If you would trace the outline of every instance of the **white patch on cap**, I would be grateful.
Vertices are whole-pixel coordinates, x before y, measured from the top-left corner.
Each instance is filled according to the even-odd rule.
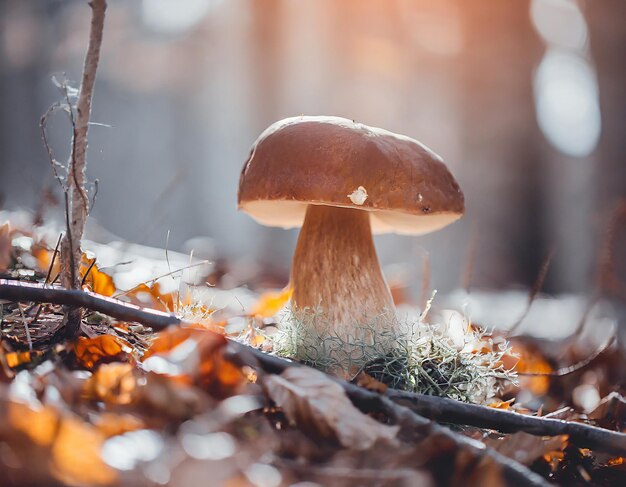
[[[351,194],[347,195],[353,204],[360,206],[364,204],[368,196],[366,189],[362,186],[360,186],[355,190]]]

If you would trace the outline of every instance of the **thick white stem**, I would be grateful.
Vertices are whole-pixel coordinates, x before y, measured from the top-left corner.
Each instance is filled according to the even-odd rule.
[[[372,343],[383,328],[396,325],[393,300],[380,268],[373,242],[370,225],[370,217],[368,211],[319,205],[309,205],[300,234],[292,263],[291,283],[293,287],[292,306],[295,315],[308,314],[307,323],[316,328],[315,333],[322,339],[328,336],[334,336],[348,344],[354,344],[356,340],[365,344]]]

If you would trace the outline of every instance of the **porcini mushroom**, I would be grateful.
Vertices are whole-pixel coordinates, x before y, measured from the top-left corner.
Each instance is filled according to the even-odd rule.
[[[282,120],[266,129],[255,142],[241,174],[238,197],[239,208],[246,212],[261,224],[286,228],[302,227],[293,259],[290,281],[293,288],[291,306],[295,314],[310,312],[321,318],[310,320],[320,339],[331,336],[345,342],[376,340],[376,335],[398,326],[391,294],[382,274],[372,239],[372,233],[424,234],[441,228],[460,218],[464,211],[464,198],[459,186],[439,156],[414,139],[338,117],[301,116]]]

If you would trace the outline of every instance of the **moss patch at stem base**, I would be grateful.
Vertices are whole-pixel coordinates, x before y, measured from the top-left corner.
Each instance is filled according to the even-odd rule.
[[[510,354],[510,346],[505,340],[495,339],[487,332],[467,327],[462,346],[453,340],[441,324],[431,324],[408,320],[388,327],[380,327],[381,320],[398,320],[384,315],[376,317],[372,322],[355,324],[353,336],[341,337],[333,334],[331,325],[326,326],[322,312],[295,313],[287,311],[281,316],[278,333],[271,337],[274,351],[281,356],[297,359],[320,370],[338,375],[352,377],[361,370],[391,387],[419,393],[448,397],[462,401],[483,404],[498,396],[505,384],[516,381],[517,377],[515,372],[504,367],[502,359],[505,354]]]

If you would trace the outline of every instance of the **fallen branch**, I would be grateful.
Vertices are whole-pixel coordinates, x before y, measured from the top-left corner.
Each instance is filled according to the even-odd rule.
[[[402,405],[421,416],[437,421],[453,424],[466,425],[495,430],[504,433],[524,432],[538,436],[548,436],[569,435],[570,440],[578,446],[622,456],[626,455],[626,434],[612,431],[582,423],[526,415],[473,404],[464,403],[447,398],[389,389],[384,396],[341,380],[336,379],[357,406],[374,412],[383,404],[388,408],[387,400]],[[4,280],[0,280],[0,299],[7,299],[14,302],[33,301],[88,308],[124,321],[136,321],[160,331],[168,326],[190,324],[173,315],[154,310],[144,309],[134,305],[86,291],[62,289],[43,285]],[[280,373],[289,367],[302,365],[261,351],[232,340],[229,345],[235,355],[244,357],[248,364],[255,360],[266,373]]]
[[[87,291],[77,290],[70,290],[54,286],[0,279],[0,298],[16,302],[30,301],[77,307],[88,308],[123,321],[131,321],[138,322],[157,330],[162,330],[172,325],[182,325],[182,321],[174,315],[156,310],[142,308],[135,305]]]

